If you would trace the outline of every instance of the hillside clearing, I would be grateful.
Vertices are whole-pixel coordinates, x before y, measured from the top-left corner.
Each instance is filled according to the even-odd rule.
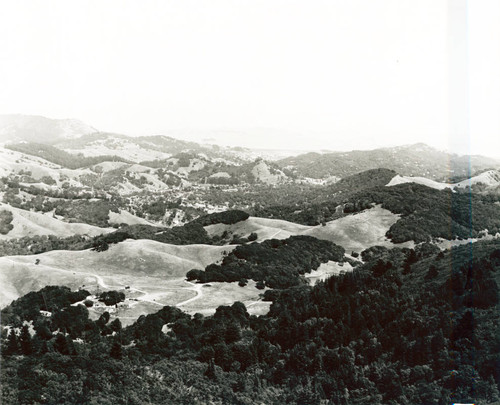
[[[350,263],[346,262],[341,265],[338,262],[330,261],[326,263],[321,263],[318,269],[314,270],[304,276],[310,281],[310,285],[314,285],[318,281],[324,281],[329,277],[333,275],[337,275],[343,272],[349,272],[353,270],[353,268]]]
[[[117,212],[110,211],[108,216],[110,224],[117,224],[119,225],[124,223],[128,225],[136,225],[140,224],[147,225],[154,225],[153,223],[143,218],[136,216],[125,210],[120,210],[120,213],[115,213]]]

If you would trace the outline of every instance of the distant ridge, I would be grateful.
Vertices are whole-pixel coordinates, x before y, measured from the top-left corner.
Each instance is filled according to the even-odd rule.
[[[61,140],[78,138],[80,136],[96,132],[97,130],[81,121],[76,119],[52,119],[41,116],[16,114],[8,114],[4,115],[0,115],[0,143],[11,142],[18,142],[25,141],[30,142],[53,143]]]
[[[276,162],[283,168],[287,168],[294,171],[299,175],[314,178],[326,178],[330,176],[344,177],[365,171],[381,167],[396,171],[403,176],[420,176],[435,180],[444,180],[469,177],[477,172],[500,167],[500,161],[495,159],[482,156],[461,156],[440,151],[422,143],[370,150],[326,153],[322,154],[313,152],[283,159]]]

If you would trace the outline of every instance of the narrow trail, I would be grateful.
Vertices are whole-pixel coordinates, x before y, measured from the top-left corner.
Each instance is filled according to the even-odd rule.
[[[184,280],[184,282],[192,286],[191,288],[184,288],[190,290],[191,290],[196,292],[196,296],[189,299],[176,304],[176,308],[192,302],[199,299],[203,296],[202,287],[203,289],[203,284],[195,284],[186,280]]]
[[[282,232],[282,230],[278,230],[277,232],[268,238],[268,239],[272,239],[280,233]]]

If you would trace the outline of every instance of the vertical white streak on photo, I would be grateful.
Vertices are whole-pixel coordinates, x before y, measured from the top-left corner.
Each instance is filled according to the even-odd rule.
[[[448,78],[449,90],[449,137],[451,145],[451,149],[457,149],[465,151],[470,151],[469,127],[468,72],[467,37],[467,0],[448,0],[448,66],[449,74]]]

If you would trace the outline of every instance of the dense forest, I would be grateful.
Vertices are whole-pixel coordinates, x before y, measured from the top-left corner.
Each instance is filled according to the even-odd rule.
[[[125,328],[105,312],[96,322],[89,319],[87,307],[81,303],[87,291],[72,292],[64,287],[47,287],[16,300],[1,312],[3,323],[10,326],[2,334],[2,403],[7,404],[57,403],[74,404],[255,404],[444,404],[459,403],[491,404],[500,401],[500,321],[498,283],[500,279],[500,241],[490,241],[465,245],[442,252],[427,243],[415,249],[372,248],[361,255],[367,261],[353,270],[312,286],[301,284],[273,290],[271,311],[263,317],[250,316],[242,303],[219,307],[213,316],[189,315],[174,307],[165,307],[155,314],[140,317],[137,322]]]

